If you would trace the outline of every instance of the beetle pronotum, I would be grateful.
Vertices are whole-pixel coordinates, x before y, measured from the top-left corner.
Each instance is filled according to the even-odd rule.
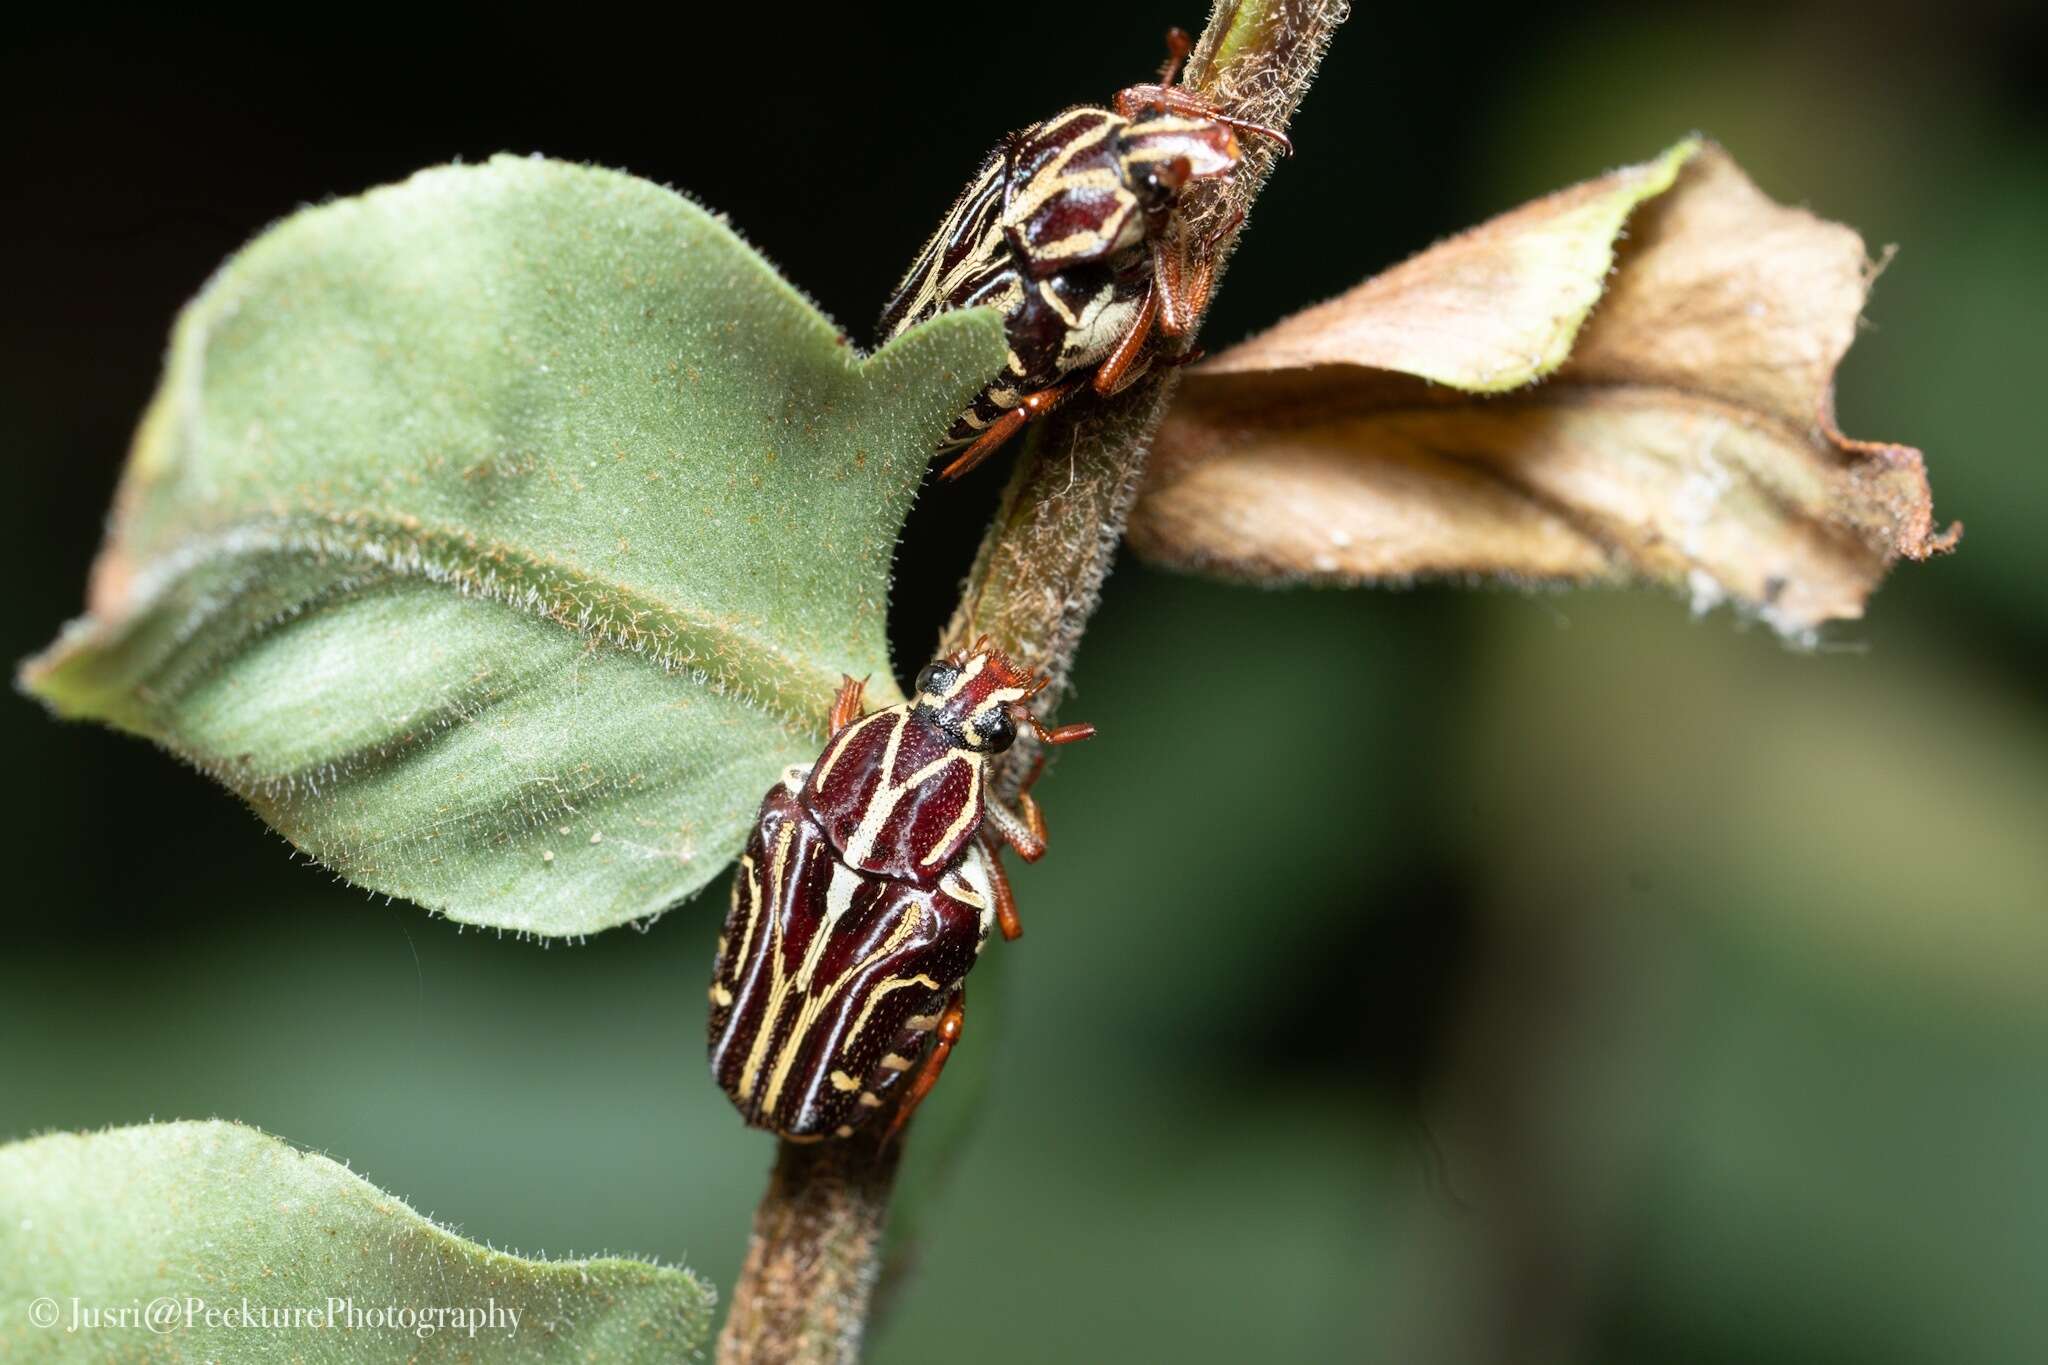
[[[1130,86],[1117,94],[1112,107],[1078,106],[1007,137],[988,157],[909,269],[883,313],[878,331],[885,341],[939,312],[991,305],[1004,314],[1009,349],[1005,369],[957,418],[940,450],[960,452],[942,472],[955,478],[982,462],[1022,427],[1086,386],[1105,396],[1119,391],[1149,369],[1154,335],[1178,338],[1190,332],[1214,281],[1214,237],[1191,244],[1171,232],[1187,186],[1231,175],[1242,158],[1236,132],[1253,133],[1289,146],[1281,132],[1225,116],[1208,98],[1172,83],[1189,46],[1186,34],[1175,28],[1159,83]]]
[[[980,642],[925,667],[908,702],[862,715],[862,684],[846,679],[830,713],[831,738],[814,765],[791,767],[768,793],[737,873],[711,985],[709,1039],[712,1070],[747,1122],[799,1142],[852,1134],[888,1100],[907,1072],[916,1071],[891,1120],[893,1136],[936,1080],[964,1020],[962,980],[984,945],[992,922],[1011,940],[1022,931],[998,851],[1005,844],[1033,862],[1045,852],[1045,827],[1027,789],[1012,812],[986,792],[986,760],[1009,749],[1022,723],[1052,746],[1089,738],[1092,725],[1042,728],[1028,706],[1042,686]]]

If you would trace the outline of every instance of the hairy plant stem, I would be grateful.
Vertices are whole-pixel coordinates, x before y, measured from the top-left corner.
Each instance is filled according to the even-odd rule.
[[[1042,422],[1028,443],[980,550],[942,645],[952,647],[985,633],[1005,652],[1052,678],[1038,708],[1046,718],[1067,690],[1073,660],[1140,488],[1150,436],[1165,409],[1176,371],[1160,366],[1112,401],[1079,401]],[[857,1359],[882,1252],[882,1240],[901,1143],[883,1149],[872,1135],[814,1144],[781,1143],[719,1344],[723,1365],[840,1365]],[[1333,33],[1349,12],[1349,0],[1218,0],[1182,83],[1211,97],[1234,117],[1276,129],[1286,128]],[[1214,242],[1218,273],[1279,154],[1265,139],[1249,137],[1244,161],[1229,181],[1205,186],[1180,216],[1179,230]],[[996,793],[1013,796],[1036,759],[1036,741],[1024,736],[991,779]]]

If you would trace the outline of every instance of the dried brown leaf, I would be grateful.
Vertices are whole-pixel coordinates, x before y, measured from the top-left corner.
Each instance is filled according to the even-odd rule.
[[[1353,584],[1428,576],[1502,575],[1526,581],[1653,580],[1681,588],[1700,609],[1730,599],[1799,640],[1828,620],[1854,618],[1891,563],[1950,549],[1958,528],[1936,533],[1922,455],[1910,447],[1847,440],[1833,422],[1832,375],[1853,338],[1875,268],[1854,231],[1764,198],[1720,148],[1688,141],[1659,158],[1536,201],[1446,242],[1191,371],[1158,435],[1152,471],[1129,532],[1134,547],[1156,562],[1255,581]]]

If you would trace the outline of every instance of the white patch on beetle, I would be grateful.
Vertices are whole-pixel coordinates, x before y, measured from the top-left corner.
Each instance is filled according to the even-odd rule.
[[[834,860],[831,864],[826,900],[826,919],[824,932],[828,932],[851,907],[853,898],[861,883],[859,875],[842,863]]]
[[[1140,306],[1137,299],[1119,296],[1114,282],[1105,285],[1082,309],[1076,322],[1063,337],[1059,365],[1063,372],[1086,367],[1101,360],[1111,352],[1128,329]]]
[[[979,927],[980,940],[985,941],[994,918],[995,895],[986,853],[980,842],[972,842],[967,846],[956,868],[942,880],[940,890],[980,912]]]

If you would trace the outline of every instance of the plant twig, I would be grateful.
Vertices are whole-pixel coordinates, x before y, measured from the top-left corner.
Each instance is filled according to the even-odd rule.
[[[1040,709],[1048,714],[1067,688],[1073,657],[1096,603],[1139,488],[1151,433],[1164,411],[1175,377],[1171,367],[1156,370],[1112,401],[1077,403],[1049,418],[1033,435],[982,545],[944,642],[950,648],[985,632],[1012,657],[1052,675]],[[900,1146],[880,1150],[871,1139],[856,1138],[807,1146],[782,1143],[770,1185],[756,1213],[753,1234],[718,1350],[723,1365],[840,1365],[858,1358]],[[1337,25],[1348,15],[1348,0],[1217,0],[1184,82],[1216,99],[1232,116],[1280,130],[1288,124]],[[1233,224],[1216,242],[1219,271],[1279,154],[1261,139],[1247,139],[1245,159],[1231,179],[1204,187],[1205,199],[1187,204],[1179,230],[1210,236],[1216,224]],[[1014,747],[992,785],[1012,795],[1035,757],[1028,735]]]
[[[756,1212],[752,1236],[717,1350],[721,1365],[780,1365],[784,1362],[850,1362],[857,1359],[870,1298],[882,1260],[882,1238],[901,1144],[877,1149],[873,1124],[852,1138],[813,1144],[781,1143],[769,1185]]]
[[[1019,465],[980,551],[941,647],[954,647],[984,632],[1020,660],[1052,676],[1039,708],[1047,716],[1067,690],[1072,660],[1097,602],[1142,480],[1149,440],[1171,396],[1178,370],[1159,366],[1114,401],[1072,404],[1043,423]],[[1190,57],[1185,84],[1211,97],[1231,116],[1278,130],[1288,126],[1336,27],[1348,16],[1348,0],[1218,0],[1201,40]],[[1266,138],[1246,137],[1243,161],[1229,180],[1197,186],[1177,216],[1177,230],[1197,239],[1213,239],[1218,282],[1263,184],[1282,155]],[[1035,739],[1017,744],[992,783],[999,792],[1012,793],[1037,759]]]

